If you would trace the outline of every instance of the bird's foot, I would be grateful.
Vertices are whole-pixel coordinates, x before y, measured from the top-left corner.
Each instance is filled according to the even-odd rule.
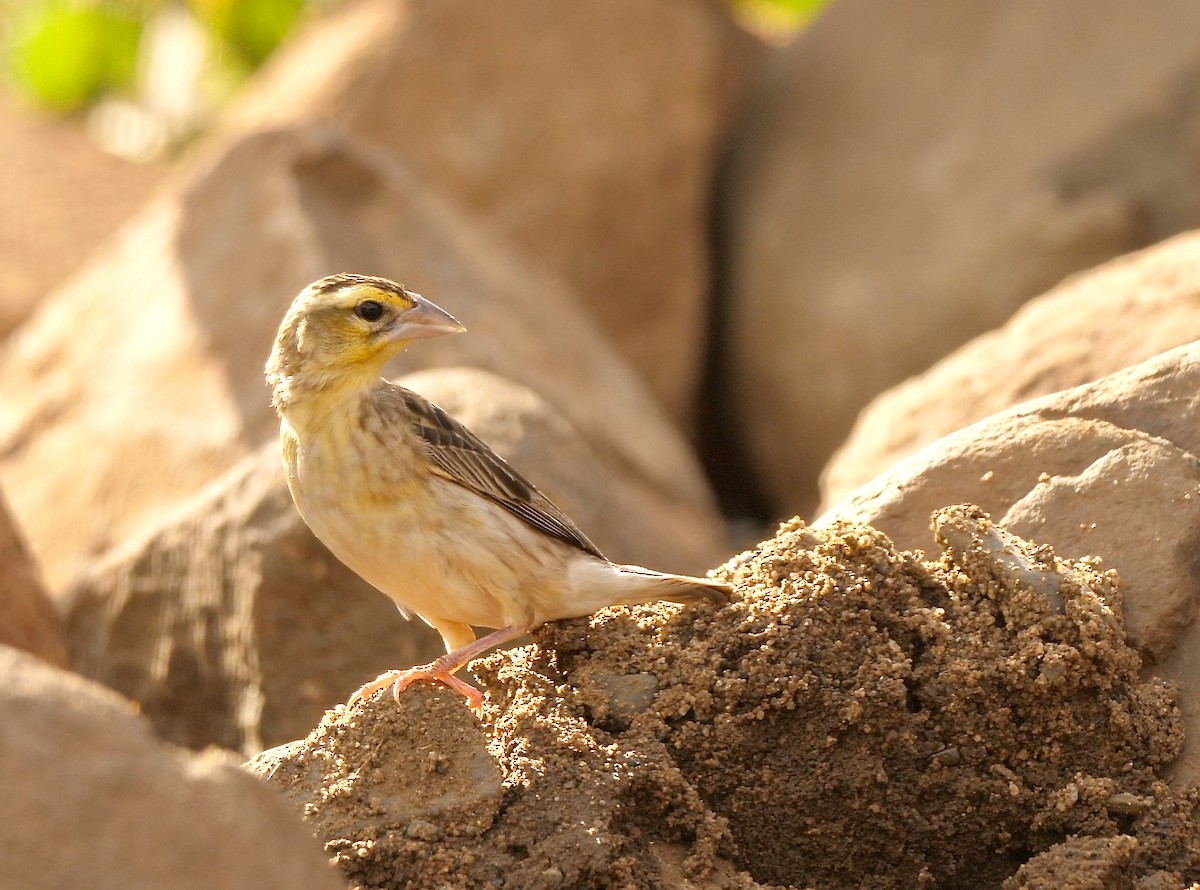
[[[348,700],[347,708],[360,700],[367,700],[380,690],[391,686],[394,699],[399,703],[401,693],[413,683],[422,680],[440,683],[465,697],[468,705],[476,715],[482,717],[483,694],[476,687],[447,670],[441,669],[436,661],[429,664],[406,669],[390,670],[359,688]]]
[[[368,699],[378,691],[391,685],[395,700],[399,702],[401,693],[412,683],[422,680],[440,683],[465,697],[470,709],[482,719],[483,694],[479,689],[456,676],[455,672],[465,666],[471,659],[493,647],[510,641],[520,636],[524,631],[522,627],[510,625],[448,652],[431,663],[410,668],[387,671],[376,679],[364,685],[349,698],[348,707],[361,699]]]
[[[470,683],[445,670],[438,670],[436,662],[431,664],[395,672],[396,676],[392,686],[393,696],[398,703],[401,693],[412,683],[423,680],[440,683],[465,697],[469,706],[478,716],[482,715],[483,693]]]
[[[374,680],[364,684],[355,691],[349,698],[347,702],[348,709],[360,700],[369,700],[376,692],[393,684],[399,675],[403,674],[404,670],[388,670]]]

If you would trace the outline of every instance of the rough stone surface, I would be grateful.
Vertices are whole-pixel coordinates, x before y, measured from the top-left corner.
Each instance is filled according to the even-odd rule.
[[[306,815],[319,838],[346,838],[344,850],[350,852],[352,839],[369,824],[373,828],[393,833],[399,840],[435,841],[444,835],[476,836],[490,828],[502,808],[504,793],[501,770],[487,749],[485,731],[457,695],[442,687],[420,684],[397,703],[386,693],[351,709],[327,712],[318,727],[304,740],[262,752],[246,768],[279,786]]]
[[[1114,837],[1086,837],[1070,839],[1039,855],[1021,867],[1015,875],[1004,883],[1004,890],[1136,890],[1129,870],[1138,848],[1136,839],[1125,834]]]
[[[1154,662],[1162,661],[1175,646],[1194,619],[1197,602],[1195,587],[1200,577],[1200,466],[1195,456],[1163,442],[1152,440],[1122,446],[1099,457],[1078,475],[1058,475],[1037,486],[1011,506],[999,522],[1022,537],[1048,541],[1066,555],[1106,554],[1126,582],[1126,626],[1131,640]]]
[[[822,497],[826,508],[929,442],[1026,400],[1081,385],[1200,338],[1200,233],[1193,232],[1121,258],[1073,278],[1023,307],[1009,322],[967,344],[925,372],[882,394],[862,412],[850,436],[822,473]]]
[[[817,475],[866,402],[971,338],[1000,324],[1024,303],[1071,273],[1200,225],[1200,170],[1194,162],[1196,129],[1200,124],[1200,5],[1178,0],[1143,9],[1111,0],[1053,3],[934,0],[916,15],[906,5],[847,0],[833,4],[766,71],[737,137],[723,193],[723,263],[728,267],[727,326],[732,332],[727,406],[738,420],[764,486],[780,512],[808,511],[816,504]]]
[[[220,751],[195,755],[159,741],[129,703],[101,687],[5,647],[0,647],[0,852],[0,886],[42,888],[82,887],[117,890],[133,887],[210,888],[305,888],[330,890],[344,885],[322,860],[319,849],[281,797],[244,773]]]
[[[698,462],[638,379],[597,334],[568,289],[514,261],[396,164],[319,130],[306,129],[253,136],[217,152],[123,232],[116,245],[47,301],[0,352],[0,415],[0,478],[53,590],[61,589],[95,554],[161,524],[162,512],[211,481],[268,438],[277,427],[261,372],[280,319],[299,288],[323,274],[352,271],[398,279],[450,309],[471,329],[467,334],[419,344],[403,356],[392,372],[449,364],[474,364],[530,386],[559,409],[598,451],[612,454],[660,505],[690,525],[697,563],[711,565],[723,534]]]
[[[141,540],[133,540],[88,571],[66,593],[70,646],[76,669],[137,701],[163,737],[194,749],[213,744],[250,754],[305,734],[324,711],[385,670],[425,662],[445,651],[439,637],[421,622],[405,620],[390,600],[347,569],[315,539],[294,508],[286,486],[277,445],[270,443],[181,507],[163,527]]]
[[[491,655],[472,666],[488,692],[482,725],[448,692],[424,686],[329,713],[307,740],[261,757],[255,768],[286,788],[355,888],[461,886],[645,888],[805,886],[815,888],[999,887],[1025,860],[1074,834],[1103,837],[1126,832],[1139,844],[1127,867],[1136,878],[1166,869],[1191,881],[1200,878],[1195,795],[1173,793],[1158,775],[1183,744],[1180,718],[1168,686],[1139,677],[1139,656],[1124,643],[1115,576],[1004,534],[973,508],[955,507],[936,517],[945,556],[927,564],[867,527],[845,525],[817,532],[796,521],[720,570],[735,585],[735,599],[722,609],[654,604],[548,625],[524,648]],[[504,781],[499,804],[484,751]]]
[[[1194,654],[1200,644],[1200,630],[1193,618],[1200,606],[1200,561],[1195,557],[1200,524],[1200,346],[1193,343],[1081,387],[1030,401],[930,444],[854,493],[817,521],[820,528],[842,521],[870,522],[903,547],[929,547],[932,542],[925,517],[939,505],[971,500],[1015,530],[1072,557],[1097,556],[1120,574],[1130,635],[1157,675],[1178,682],[1184,691],[1180,703],[1189,729],[1188,744],[1172,774],[1177,783],[1200,780],[1200,663]]]
[[[0,645],[10,646],[32,653],[59,667],[68,667],[66,640],[62,619],[43,587],[37,568],[3,496],[0,491]]]
[[[0,204],[0,340],[13,330],[45,296],[77,269],[106,239],[148,199],[166,172],[163,165],[130,163],[105,153],[91,142],[77,119],[63,120],[24,106],[0,87],[0,195],[4,196]]]
[[[676,420],[688,420],[703,356],[707,311],[709,190],[717,149],[759,47],[731,21],[727,8],[707,0],[599,0],[575,4],[550,4],[537,0],[481,4],[459,0],[368,0],[349,5],[274,58],[229,124],[233,130],[315,118],[364,138],[410,166],[418,177],[470,212],[535,265],[553,270],[573,287],[613,343]]]

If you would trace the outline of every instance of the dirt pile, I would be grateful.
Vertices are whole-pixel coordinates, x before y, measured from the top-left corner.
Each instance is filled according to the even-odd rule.
[[[999,530],[976,509],[942,510],[934,520],[944,557],[927,563],[920,552],[899,552],[873,528],[843,525],[817,533],[797,521],[720,570],[736,584],[736,600],[720,610],[663,605],[613,610],[540,629],[532,645],[492,656],[474,665],[490,696],[482,725],[445,691],[414,687],[397,706],[388,698],[327,716],[309,739],[263,754],[252,766],[287,789],[356,887],[918,887],[997,887],[1026,861],[1074,834],[1135,837],[1135,847],[1116,864],[1130,878],[1162,871],[1173,880],[1200,879],[1194,799],[1173,796],[1155,772],[1178,754],[1183,736],[1171,689],[1139,678],[1139,657],[1124,641],[1115,575],[1062,559]]]

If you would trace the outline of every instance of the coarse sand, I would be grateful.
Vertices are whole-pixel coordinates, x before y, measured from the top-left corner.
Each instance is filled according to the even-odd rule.
[[[724,607],[659,605],[615,609],[539,628],[529,645],[488,656],[471,665],[489,696],[482,723],[451,692],[426,685],[329,713],[308,738],[264,753],[249,764],[292,797],[355,888],[755,888],[951,888],[1182,887],[1200,878],[1197,796],[1168,788],[1158,774],[1181,750],[1182,728],[1172,688],[1139,678],[1139,657],[1125,644],[1116,578],[1087,561],[1070,562],[1001,530],[976,508],[961,505],[934,515],[942,558],[897,550],[873,528],[842,525],[818,533],[797,520],[715,572],[735,585],[734,600]]]

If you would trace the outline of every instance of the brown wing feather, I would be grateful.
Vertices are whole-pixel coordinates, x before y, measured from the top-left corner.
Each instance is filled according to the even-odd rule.
[[[398,386],[388,388],[388,396],[397,398],[406,411],[410,423],[427,445],[430,459],[446,478],[492,501],[538,530],[603,559],[601,552],[560,509],[500,456],[466,427],[441,408],[417,394]]]

